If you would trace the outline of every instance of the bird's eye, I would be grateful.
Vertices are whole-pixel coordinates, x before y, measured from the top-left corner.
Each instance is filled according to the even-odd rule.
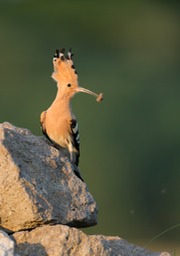
[[[68,87],[71,87],[71,84],[67,84]]]

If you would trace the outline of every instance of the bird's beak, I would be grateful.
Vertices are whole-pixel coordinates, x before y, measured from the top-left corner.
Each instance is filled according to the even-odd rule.
[[[95,97],[96,97],[96,101],[98,102],[102,101],[104,97],[103,98],[103,93],[100,93],[99,95],[89,90],[82,87],[78,87],[76,90],[76,92],[83,92],[91,95]]]

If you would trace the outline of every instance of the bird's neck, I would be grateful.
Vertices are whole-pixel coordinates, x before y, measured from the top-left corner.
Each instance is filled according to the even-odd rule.
[[[63,111],[67,111],[71,113],[72,113],[71,102],[71,97],[69,97],[65,94],[64,94],[58,90],[56,97],[51,106],[52,107],[57,109],[59,113],[60,112],[62,111],[65,112]]]

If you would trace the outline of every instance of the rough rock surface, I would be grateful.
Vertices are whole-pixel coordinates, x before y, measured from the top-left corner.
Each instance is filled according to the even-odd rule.
[[[73,167],[69,160],[69,156],[66,150],[56,150],[45,138],[35,136],[27,129],[18,128],[8,123],[4,123],[0,125],[0,256],[168,256],[171,254],[165,253],[152,253],[144,249],[131,244],[124,240],[118,237],[107,237],[100,235],[96,235],[88,236],[81,231],[72,227],[85,227],[97,224],[97,208],[94,200],[88,190],[86,184],[79,179],[73,172]],[[11,238],[2,230],[6,230],[7,233],[12,233]]]
[[[14,254],[14,242],[12,240],[5,232],[1,231],[0,232],[0,256],[13,256]]]
[[[82,256],[171,256],[167,253],[153,253],[146,250],[137,246],[133,245],[122,239],[118,237],[108,237],[97,235],[88,236],[81,231],[75,228],[71,228],[63,225],[59,225],[51,226],[47,225],[42,227],[39,227],[31,231],[24,231],[15,233],[12,237],[16,241],[15,251],[18,255],[23,256]]]
[[[9,233],[15,231],[30,229],[47,223],[58,224],[65,224],[76,227],[85,227],[97,224],[97,206],[92,196],[88,191],[86,184],[79,179],[73,172],[73,167],[65,150],[58,150],[48,144],[46,140],[42,137],[34,136],[29,130],[16,127],[6,122],[0,125],[0,228],[5,230]]]

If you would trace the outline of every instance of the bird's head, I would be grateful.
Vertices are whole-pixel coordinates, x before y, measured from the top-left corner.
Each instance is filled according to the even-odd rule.
[[[70,49],[65,57],[65,49],[61,49],[63,50],[56,50],[53,60],[54,70],[52,77],[57,83],[58,89],[62,97],[72,98],[76,93],[83,92],[92,95],[96,97],[97,102],[99,102],[103,100],[103,95],[101,92],[99,95],[89,90],[82,87],[79,87],[78,80],[78,76],[72,58],[73,54],[72,54]]]

